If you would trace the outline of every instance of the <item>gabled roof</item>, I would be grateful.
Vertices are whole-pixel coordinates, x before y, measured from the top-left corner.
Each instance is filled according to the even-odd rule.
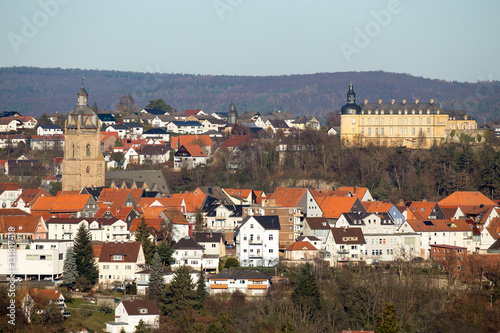
[[[213,142],[209,135],[179,135],[179,136],[171,138],[171,144],[173,149],[177,149],[181,146],[185,146],[189,145],[196,144],[207,147],[210,147],[213,143]]]
[[[143,111],[144,109],[147,113],[155,115],[164,115],[165,113],[166,112],[160,109],[148,108],[144,108]]]
[[[13,207],[17,207],[18,204],[21,199],[24,203],[24,207],[31,207],[36,200],[40,197],[47,196],[52,196],[48,192],[43,189],[24,189],[20,196],[14,201],[12,205]]]
[[[279,216],[274,215],[270,215],[268,216],[248,216],[244,218],[240,227],[241,227],[251,219],[255,219],[264,229],[269,230],[280,230],[280,227]]]
[[[228,270],[224,270],[218,274],[215,275],[209,278],[211,280],[224,280],[228,279],[249,280],[247,279],[256,280],[269,280],[272,278],[266,274],[253,270],[234,270],[230,269]]]
[[[126,311],[129,316],[152,315],[160,315],[160,312],[154,300],[131,300],[129,301],[121,301]],[[148,313],[141,313],[141,309],[146,309]]]
[[[142,247],[140,242],[105,242],[102,246],[99,258],[99,262],[124,262],[135,263],[138,261],[138,257]],[[122,260],[113,260],[113,255],[122,255]]]
[[[40,217],[31,215],[25,216],[0,216],[0,233],[8,233],[10,227],[15,227],[15,233],[23,233],[21,234],[31,233],[42,232],[37,230],[39,225],[41,225],[43,222]]]
[[[278,207],[297,207],[300,201],[307,192],[307,188],[298,188],[278,187],[274,192],[269,198],[275,200],[275,202]]]
[[[116,189],[106,188],[101,191],[99,198],[97,202],[98,204],[102,204],[106,203],[112,208],[119,208],[126,205],[127,199],[133,199],[131,194],[131,190],[127,189]]]
[[[116,118],[111,114],[98,113],[97,115],[100,121],[104,121],[109,122],[116,121]]]
[[[186,236],[182,238],[173,246],[174,251],[175,250],[203,250],[204,248],[200,245],[192,238],[190,236]]]
[[[23,189],[19,183],[0,183],[0,194],[1,194],[6,191],[17,191],[21,190],[22,191]]]
[[[199,243],[219,243],[221,240],[224,241],[224,237],[223,233],[213,232],[196,232],[194,235],[194,239]]]
[[[483,206],[498,206],[495,202],[486,197],[485,195],[480,192],[476,191],[457,191],[437,203],[440,205],[455,206],[475,206],[479,207],[482,203]]]
[[[159,217],[155,218],[145,218],[145,222],[148,229],[153,229],[157,231],[157,232],[161,232],[162,229],[163,219]],[[132,221],[130,228],[130,232],[135,232],[142,222],[142,219],[138,218],[137,218]]]
[[[359,199],[355,197],[326,197],[324,201],[321,203],[320,207],[323,212],[323,216],[327,218],[339,218],[342,213],[348,213],[352,208],[357,200],[359,201]]]
[[[62,194],[56,197],[56,201],[50,210],[51,213],[70,213],[82,211],[91,198],[91,194],[68,194],[66,195]]]
[[[188,127],[192,126],[196,127],[200,127],[202,126],[200,122],[198,121],[172,121],[172,123],[176,125],[178,127]]]
[[[193,110],[185,110],[184,113],[189,116],[190,116],[196,115],[203,110],[200,109],[197,109]]]
[[[368,189],[364,187],[340,187],[336,190],[339,191],[349,191],[352,195],[352,196],[360,199],[361,201],[368,190]]]
[[[46,223],[47,224],[78,224],[82,221],[89,221],[88,219],[80,217],[81,218],[63,218],[53,217],[49,219],[48,219]]]
[[[433,210],[436,206],[436,202],[422,202],[412,201],[414,202],[409,202],[406,204],[411,212],[414,213],[415,216],[419,216],[424,219],[428,219]]]
[[[407,219],[406,221],[411,227],[415,232],[468,232],[472,230],[469,224],[463,219],[450,220],[444,219],[434,219],[430,220],[422,219]]]
[[[296,241],[321,241],[318,237],[314,236],[300,236],[296,238]]]
[[[196,145],[187,145],[185,146],[181,146],[177,152],[176,155],[184,150],[188,152],[191,157],[205,157],[207,156],[200,146]]]
[[[220,147],[223,148],[229,148],[240,147],[247,143],[247,142],[249,139],[250,138],[246,135],[235,135],[221,143]]]
[[[331,228],[331,231],[334,238],[336,244],[366,244],[366,242],[361,228],[353,227],[347,228]]]
[[[189,213],[194,213],[198,210],[202,208],[203,204],[204,203],[207,196],[206,194],[202,193],[198,194],[190,193],[178,193],[170,195],[171,198],[179,198],[184,200],[186,207],[186,212]]]
[[[312,245],[309,241],[295,241],[295,242],[291,244],[287,249],[286,247],[286,251],[318,251],[318,249]]]
[[[327,217],[305,217],[304,219],[305,221],[309,226],[311,230],[328,229],[330,229],[330,226],[326,218]]]
[[[391,203],[379,201],[364,201],[362,203],[368,213],[387,213],[394,205]]]

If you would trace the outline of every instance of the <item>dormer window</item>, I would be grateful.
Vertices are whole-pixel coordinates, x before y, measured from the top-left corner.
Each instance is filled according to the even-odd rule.
[[[123,255],[113,255],[113,260],[115,261],[119,261],[123,260]]]
[[[148,309],[146,308],[139,308],[139,313],[143,314],[147,314],[148,313]]]

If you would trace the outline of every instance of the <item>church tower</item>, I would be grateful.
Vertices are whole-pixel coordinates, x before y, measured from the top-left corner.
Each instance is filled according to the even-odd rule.
[[[232,100],[231,101],[231,102],[229,110],[227,117],[227,126],[234,126],[237,120],[237,114],[235,106]]]
[[[77,104],[74,108],[68,115],[65,124],[65,141],[63,167],[62,188],[63,191],[79,191],[84,187],[95,187],[104,186],[105,182],[105,164],[100,145],[100,126],[98,118],[94,112],[88,105],[88,95],[83,86],[83,81],[82,86],[77,95]]]

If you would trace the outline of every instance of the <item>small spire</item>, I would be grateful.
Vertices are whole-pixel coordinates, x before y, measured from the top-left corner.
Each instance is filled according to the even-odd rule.
[[[84,86],[84,77],[82,77],[82,89]]]

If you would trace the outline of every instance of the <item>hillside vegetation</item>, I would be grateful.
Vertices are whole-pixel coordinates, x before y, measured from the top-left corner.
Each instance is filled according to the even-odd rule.
[[[338,109],[345,103],[348,84],[354,82],[358,103],[362,103],[366,97],[372,102],[381,99],[387,101],[393,98],[397,100],[419,98],[422,102],[433,98],[445,108],[464,109],[481,122],[497,119],[500,109],[500,91],[498,81],[470,83],[452,82],[415,77],[410,75],[382,72],[351,72],[257,77],[253,76],[222,76],[175,74],[141,73],[95,70],[65,69],[47,69],[27,67],[16,67],[12,68],[0,68],[0,110],[14,110],[22,113],[36,116],[43,113],[66,112],[74,107],[82,77],[85,77],[85,87],[89,94],[89,105],[97,103],[100,109],[114,109],[121,96],[130,93],[140,107],[145,106],[149,100],[162,98],[179,111],[198,108],[209,112],[226,111],[232,98],[240,113],[247,111],[266,112],[272,110],[290,111],[297,115],[314,115],[323,120],[328,112]]]

